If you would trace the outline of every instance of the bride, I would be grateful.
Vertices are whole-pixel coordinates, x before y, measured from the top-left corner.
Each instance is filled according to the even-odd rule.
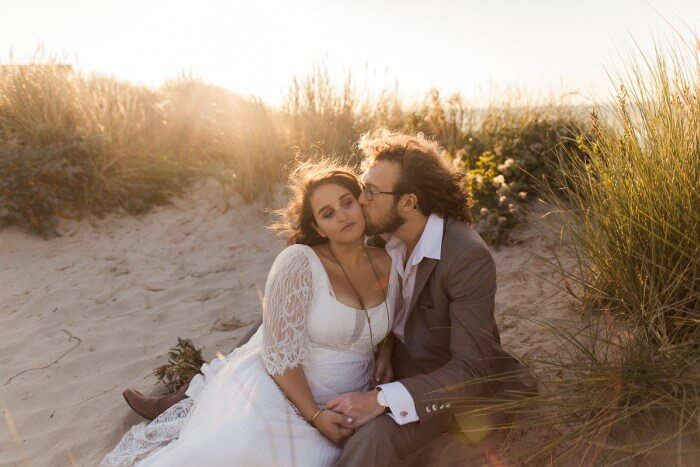
[[[286,234],[289,246],[278,255],[272,266],[266,283],[263,307],[263,324],[250,341],[227,356],[204,365],[187,390],[188,398],[177,403],[150,423],[133,426],[115,449],[104,458],[101,465],[173,466],[270,465],[330,466],[339,458],[343,443],[354,431],[346,426],[353,421],[325,407],[326,403],[343,393],[368,390],[375,367],[375,352],[380,355],[390,351],[384,344],[394,316],[394,305],[399,295],[397,275],[385,250],[363,246],[365,220],[358,199],[361,189],[358,180],[349,170],[304,164],[291,175],[293,197],[282,213],[282,221],[272,226]]]

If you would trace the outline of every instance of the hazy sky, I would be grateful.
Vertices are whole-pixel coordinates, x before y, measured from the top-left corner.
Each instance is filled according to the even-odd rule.
[[[307,73],[314,64],[325,63],[333,73],[341,74],[351,69],[358,82],[366,82],[371,89],[392,88],[398,80],[400,93],[407,99],[415,98],[434,86],[447,93],[458,91],[469,97],[489,90],[513,86],[523,87],[535,93],[547,91],[577,91],[590,96],[609,88],[604,66],[614,67],[630,43],[630,34],[645,48],[651,47],[652,34],[659,38],[674,34],[666,21],[687,35],[698,32],[700,24],[700,0],[541,0],[421,1],[359,0],[345,1],[319,0],[191,1],[169,0],[110,1],[100,0],[0,0],[0,61],[7,64],[11,50],[16,64],[29,61],[38,44],[84,71],[111,75],[120,79],[156,86],[186,70],[202,80],[230,88],[244,95],[256,95],[273,104],[280,101],[293,76]]]

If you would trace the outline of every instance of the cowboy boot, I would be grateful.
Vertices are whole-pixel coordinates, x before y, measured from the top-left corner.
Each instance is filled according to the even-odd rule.
[[[189,378],[186,381],[175,393],[161,397],[153,396],[146,396],[138,391],[133,389],[127,389],[123,392],[123,396],[127,403],[136,413],[149,420],[153,420],[169,408],[187,397],[185,394],[194,375]]]

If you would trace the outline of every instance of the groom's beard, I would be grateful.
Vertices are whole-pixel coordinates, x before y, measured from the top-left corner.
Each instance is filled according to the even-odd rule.
[[[371,235],[389,233],[393,233],[406,222],[406,219],[401,216],[398,210],[398,204],[396,201],[390,210],[384,218],[378,223],[372,223],[368,220],[366,220],[366,234]]]

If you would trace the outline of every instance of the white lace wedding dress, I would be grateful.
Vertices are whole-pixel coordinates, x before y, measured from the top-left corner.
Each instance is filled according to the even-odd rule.
[[[304,245],[292,245],[281,252],[273,264],[266,284],[263,308],[263,324],[249,342],[232,352],[224,359],[216,359],[202,367],[202,374],[193,379],[187,392],[188,398],[175,405],[151,422],[134,426],[123,438],[117,447],[103,459],[101,465],[181,466],[329,466],[335,462],[341,450],[301,417],[271,377],[299,364],[303,367],[316,403],[322,406],[341,393],[368,390],[373,363],[373,354],[366,314],[335,300],[326,270],[313,249]],[[368,310],[375,346],[387,333],[394,314],[394,305],[399,296],[396,272],[392,266],[387,291],[387,301]]]

